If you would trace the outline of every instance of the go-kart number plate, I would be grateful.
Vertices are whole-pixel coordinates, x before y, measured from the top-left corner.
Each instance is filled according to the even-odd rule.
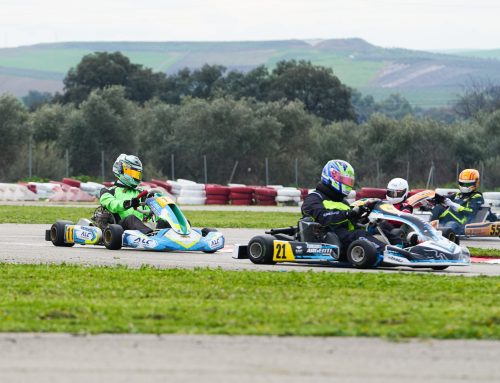
[[[500,236],[500,223],[496,223],[498,224],[492,224],[490,228],[490,236]]]
[[[283,241],[276,241],[275,239],[274,243],[273,256],[273,260],[276,261],[291,261],[295,259],[291,244],[289,242]]]

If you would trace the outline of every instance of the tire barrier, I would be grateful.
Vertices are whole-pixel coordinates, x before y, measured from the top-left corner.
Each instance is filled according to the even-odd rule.
[[[246,186],[231,186],[229,194],[229,200],[231,205],[252,205],[254,197],[254,192],[255,188]]]
[[[255,204],[257,205],[272,206],[277,205],[276,198],[277,194],[277,190],[273,188],[267,187],[256,187],[254,192],[254,196]]]
[[[205,187],[205,192],[207,200],[206,199],[206,204],[223,205],[227,205],[229,201],[230,187],[214,184],[206,184]]]
[[[28,188],[26,184],[16,184],[0,183],[0,201],[33,201],[38,199],[37,195],[33,191]]]
[[[483,195],[484,200],[486,205],[496,207],[500,207],[500,192],[484,192]]]
[[[386,189],[378,188],[372,188],[364,187],[356,191],[355,198],[357,200],[365,198],[374,198],[385,199],[386,197]]]
[[[203,205],[206,201],[205,184],[199,184],[193,181],[183,179],[179,179],[176,181],[171,181],[167,182],[171,185],[171,191],[174,196],[179,204],[199,205]]]

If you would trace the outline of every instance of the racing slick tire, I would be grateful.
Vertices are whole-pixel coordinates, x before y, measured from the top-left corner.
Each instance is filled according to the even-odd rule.
[[[212,228],[204,228],[200,230],[203,237],[207,236],[208,233],[212,232],[216,232],[219,230]],[[209,254],[214,253],[218,250],[203,250],[204,253],[208,253]]]
[[[124,230],[121,225],[113,224],[109,224],[105,229],[103,233],[103,242],[106,248],[112,250],[117,250],[121,249],[122,245],[122,239]]]
[[[451,241],[452,242],[456,243],[457,245],[460,244],[460,241],[458,236],[453,229],[448,227],[449,228],[443,228],[442,231],[442,236]]]
[[[50,233],[50,239],[54,246],[70,247],[74,246],[74,243],[66,243],[65,240],[65,226],[67,225],[71,225],[74,223],[70,221],[60,220],[59,220],[51,226]]]
[[[248,256],[251,261],[256,264],[274,264],[277,262],[273,261],[273,243],[275,238],[270,235],[263,235],[261,236],[257,236],[252,238],[248,244],[248,251],[247,249]]]
[[[378,259],[377,255],[377,251],[375,245],[370,242],[366,240],[355,240],[349,245],[346,256],[349,263],[356,268],[365,269],[374,267]]]
[[[432,269],[437,271],[444,270],[448,268],[448,266],[434,266],[430,268],[432,268]]]

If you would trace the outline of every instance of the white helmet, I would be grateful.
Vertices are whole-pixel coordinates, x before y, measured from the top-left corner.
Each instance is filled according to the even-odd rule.
[[[399,178],[394,178],[389,182],[387,186],[386,197],[387,201],[392,204],[396,204],[404,201],[407,197],[409,188],[408,183],[405,179]]]

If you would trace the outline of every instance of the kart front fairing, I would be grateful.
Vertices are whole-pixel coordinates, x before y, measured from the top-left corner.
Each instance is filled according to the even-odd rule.
[[[384,252],[383,262],[396,265],[421,266],[437,266],[470,265],[470,254],[467,248],[460,246],[444,237],[428,223],[413,215],[397,210],[392,204],[382,201],[377,203],[368,216],[369,222],[374,223],[378,220],[387,220],[400,222],[410,227],[412,231],[418,235],[418,244],[403,249],[399,247],[388,245]]]
[[[171,227],[166,229],[161,229],[152,235],[148,235],[136,230],[125,230],[123,236],[123,246],[139,249],[161,251],[197,251],[212,252],[224,248],[224,237],[219,231],[209,232],[203,237],[202,230],[190,228],[189,232],[185,234],[179,234]]]

